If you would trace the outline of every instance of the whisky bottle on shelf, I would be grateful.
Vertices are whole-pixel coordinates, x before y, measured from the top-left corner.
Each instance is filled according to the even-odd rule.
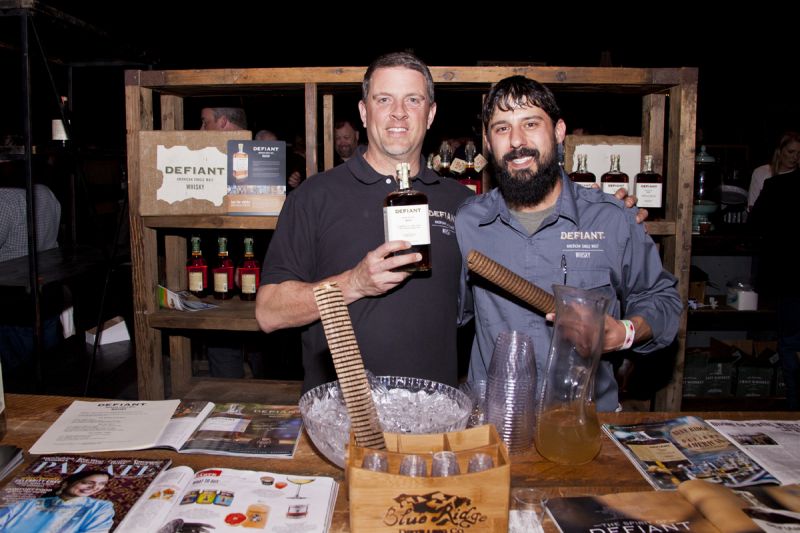
[[[627,174],[623,173],[620,169],[620,157],[617,153],[610,156],[610,170],[601,176],[601,185],[602,191],[613,195],[618,189],[623,187],[628,189],[628,183],[629,179]]]
[[[232,164],[233,168],[232,173],[233,177],[238,181],[245,180],[248,176],[249,169],[248,164],[248,154],[243,151],[243,143],[238,143],[238,151],[233,154],[232,159]]]
[[[587,154],[577,154],[577,169],[573,172],[569,174],[570,180],[584,187],[591,188],[596,182],[596,175],[588,171],[587,162]]]
[[[448,141],[443,141],[440,147],[439,156],[440,156],[438,172],[441,177],[452,178],[454,177],[450,168],[452,161],[452,151]]]
[[[260,266],[258,260],[255,259],[253,249],[253,237],[244,237],[244,257],[238,272],[240,291],[240,300],[251,301],[256,300],[256,293],[260,284]]]
[[[664,187],[663,179],[661,175],[653,171],[653,155],[645,155],[643,167],[642,171],[635,176],[634,187],[635,194],[638,200],[637,205],[648,210],[648,219],[665,219],[665,214],[664,203],[663,199]]]
[[[213,270],[213,281],[214,299],[230,299],[233,295],[233,283],[234,265],[228,254],[226,237],[218,237],[218,250],[217,263]]]
[[[429,210],[427,196],[421,192],[411,189],[409,177],[410,167],[408,163],[399,163],[397,167],[397,179],[398,189],[390,193],[386,197],[383,204],[385,237],[386,241],[397,240],[404,240],[411,243],[411,247],[394,254],[420,253],[422,257],[421,261],[402,267],[398,270],[411,272],[420,271],[429,271],[431,267],[431,258]]]
[[[191,239],[192,248],[191,255],[186,266],[188,278],[188,287],[190,292],[194,295],[200,298],[206,296],[208,285],[208,268],[205,260],[204,260],[200,246],[200,238],[194,235]]]
[[[468,141],[468,142],[465,148],[465,168],[458,181],[472,190],[477,194],[482,194],[482,182],[480,173],[476,169],[475,160],[476,152],[476,148],[473,141]]]

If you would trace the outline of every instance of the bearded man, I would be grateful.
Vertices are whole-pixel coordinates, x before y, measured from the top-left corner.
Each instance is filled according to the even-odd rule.
[[[469,381],[486,379],[496,338],[502,331],[517,330],[533,339],[538,386],[541,390],[552,332],[552,315],[547,317],[479,277],[467,275],[466,254],[475,249],[549,292],[553,284],[565,284],[586,289],[610,287],[616,296],[605,322],[604,353],[631,348],[645,354],[669,345],[676,336],[682,304],[676,288],[676,278],[664,269],[654,243],[636,219],[636,213],[614,196],[573,184],[559,164],[559,149],[567,129],[552,91],[536,81],[519,75],[498,81],[485,100],[482,115],[485,145],[491,153],[498,188],[467,200],[456,214],[456,233],[463,261],[461,287],[462,320],[468,319],[470,291],[473,298],[476,333],[471,352]],[[594,384],[597,410],[608,411],[618,409],[618,391],[610,361],[601,361]]]

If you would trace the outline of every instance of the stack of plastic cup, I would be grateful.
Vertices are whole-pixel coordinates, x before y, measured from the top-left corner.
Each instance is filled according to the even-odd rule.
[[[532,447],[535,424],[535,397],[536,381],[533,343],[529,337],[517,331],[502,332],[497,338],[488,373],[486,396],[487,422],[495,425],[500,437],[508,447],[509,453],[514,454],[524,453]]]

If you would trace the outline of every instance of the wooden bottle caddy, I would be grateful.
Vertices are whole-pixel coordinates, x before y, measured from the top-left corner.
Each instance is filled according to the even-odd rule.
[[[388,463],[388,472],[378,472],[361,468],[364,455],[374,450],[357,446],[351,433],[346,462],[346,474],[350,511],[350,528],[354,533],[373,532],[395,533],[417,531],[506,532],[508,525],[510,474],[510,461],[506,447],[492,424],[451,433],[419,435],[385,433]],[[455,451],[462,474],[449,477],[411,477],[399,474],[399,466],[404,456],[414,454],[425,456],[429,476],[433,453],[442,450]],[[467,473],[469,460],[477,453],[485,453],[491,456],[495,467],[481,472]]]

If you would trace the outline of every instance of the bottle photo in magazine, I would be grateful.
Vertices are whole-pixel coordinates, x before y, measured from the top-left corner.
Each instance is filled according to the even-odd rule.
[[[8,484],[0,494],[0,531],[10,533],[47,532],[70,533],[99,533],[112,531],[159,473],[170,463],[166,460],[110,459],[70,456],[52,456],[39,458]]]

